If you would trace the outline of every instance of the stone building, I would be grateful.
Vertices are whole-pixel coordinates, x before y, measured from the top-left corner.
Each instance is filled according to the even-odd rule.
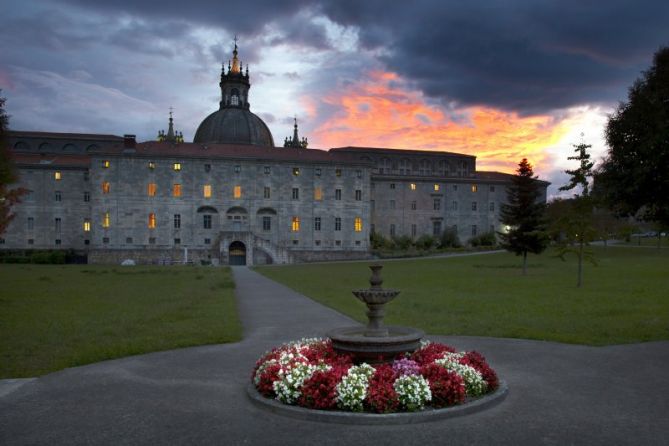
[[[477,171],[475,156],[446,152],[349,147],[326,150],[307,149],[307,139],[299,139],[296,121],[293,136],[277,148],[268,126],[249,109],[249,70],[244,71],[235,46],[232,62],[221,72],[219,109],[202,120],[192,143],[184,142],[181,133],[174,130],[171,112],[167,131],[159,132],[157,141],[136,142],[133,134],[124,136],[10,131],[10,144],[20,175],[20,184],[31,191],[15,209],[16,217],[0,240],[0,249],[72,249],[86,254],[90,263],[117,263],[129,258],[141,263],[205,262],[240,264],[286,263],[369,257],[369,231],[376,231],[388,237],[401,236],[439,235],[446,229],[454,228],[462,241],[500,228],[499,213],[511,175]]]

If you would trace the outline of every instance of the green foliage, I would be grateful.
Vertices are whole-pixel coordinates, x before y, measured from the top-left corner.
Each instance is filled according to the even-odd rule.
[[[413,245],[413,241],[411,237],[406,235],[402,235],[404,236],[396,236],[392,238],[393,245],[396,249],[403,250],[407,250]]]
[[[669,47],[663,47],[655,53],[652,66],[629,88],[628,101],[620,104],[615,112],[609,119],[606,129],[606,139],[609,149],[607,156],[597,173],[595,187],[617,214],[625,216],[631,215],[649,221],[658,221],[663,228],[669,228],[669,146]]]
[[[456,230],[452,228],[448,228],[443,231],[440,240],[440,246],[443,248],[458,248],[462,247],[462,245],[457,234]]]
[[[417,249],[424,250],[429,250],[439,245],[439,240],[431,235],[424,234],[417,239],[414,244]]]
[[[11,211],[13,205],[20,202],[20,197],[28,191],[23,188],[10,188],[10,185],[16,182],[18,178],[16,172],[9,150],[7,136],[9,117],[4,111],[5,98],[0,97],[0,235],[6,230],[14,215]]]
[[[580,289],[564,286],[574,277],[573,264],[560,261],[552,251],[529,264],[532,274],[525,277],[519,287],[517,272],[521,267],[511,253],[503,253],[458,257],[392,261],[383,263],[384,287],[399,289],[402,293],[386,307],[386,323],[390,325],[413,326],[435,335],[464,335],[521,338],[594,345],[605,345],[669,339],[669,249],[612,247],[594,248],[600,265],[589,273],[589,287]],[[314,299],[362,322],[366,320],[364,305],[350,295],[350,290],[367,286],[370,271],[361,263],[331,263],[258,268],[259,272],[283,283]]]
[[[381,234],[375,231],[370,231],[370,244],[373,250],[385,249],[389,245],[389,241]]]
[[[487,233],[481,234],[470,239],[469,238],[469,243],[474,247],[484,246],[485,247],[492,247],[496,245],[497,241],[496,236],[494,232],[489,232]]]
[[[193,267],[116,267],[89,265],[1,265],[0,271],[0,378],[30,377],[69,367],[130,355],[197,345],[233,342],[241,339],[241,326],[237,316],[233,282],[229,269]]]

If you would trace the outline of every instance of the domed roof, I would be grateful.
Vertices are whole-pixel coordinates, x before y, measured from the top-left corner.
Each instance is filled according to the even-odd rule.
[[[222,108],[206,117],[198,128],[194,138],[194,143],[225,143],[246,144],[275,147],[272,135],[267,125],[256,115],[248,110],[243,108],[230,107],[228,108]]]

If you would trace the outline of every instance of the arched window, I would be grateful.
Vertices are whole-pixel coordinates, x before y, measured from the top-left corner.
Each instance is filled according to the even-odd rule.
[[[239,105],[240,101],[240,94],[238,89],[232,89],[231,92],[231,99],[230,101],[231,105]]]

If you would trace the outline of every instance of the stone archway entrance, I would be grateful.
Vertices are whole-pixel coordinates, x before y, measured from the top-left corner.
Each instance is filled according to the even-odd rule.
[[[244,243],[240,241],[235,241],[230,244],[228,249],[229,255],[229,265],[246,265],[246,247]]]

